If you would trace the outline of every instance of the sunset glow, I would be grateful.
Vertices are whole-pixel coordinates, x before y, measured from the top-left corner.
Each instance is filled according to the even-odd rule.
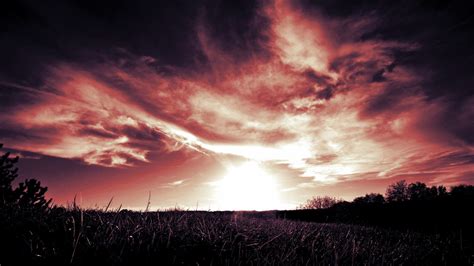
[[[277,180],[276,180],[262,169],[257,162],[247,162],[236,167],[229,167],[225,176],[220,180],[215,183],[216,189],[216,201],[219,205],[218,209],[225,210],[267,210],[278,209],[280,206],[278,186]]]

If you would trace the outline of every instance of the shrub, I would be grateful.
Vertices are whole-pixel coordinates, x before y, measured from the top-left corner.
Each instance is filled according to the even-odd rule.
[[[340,202],[342,202],[342,200],[333,197],[327,196],[318,196],[312,198],[308,200],[303,204],[299,206],[299,209],[324,209],[329,208]]]
[[[8,152],[0,157],[0,206],[4,207],[7,206],[15,206],[24,209],[45,210],[49,207],[51,200],[46,200],[45,195],[47,191],[47,187],[42,187],[40,182],[34,179],[27,179],[19,184],[17,188],[13,189],[12,183],[18,176],[18,170],[15,166],[20,157],[10,158],[10,153]],[[2,148],[3,144],[0,144],[0,148]]]

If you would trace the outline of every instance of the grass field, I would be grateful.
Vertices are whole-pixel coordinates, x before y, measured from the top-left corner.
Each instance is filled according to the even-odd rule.
[[[60,208],[51,210],[49,214],[36,217],[23,213],[11,213],[7,215],[3,228],[1,265],[62,265],[66,264],[79,265],[167,265],[171,264],[184,265],[418,265],[462,265],[468,262],[455,236],[426,235],[407,231],[395,231],[367,227],[338,224],[320,224],[276,219],[271,212],[263,213],[200,212],[182,211],[140,213],[127,211],[113,212],[70,210]]]

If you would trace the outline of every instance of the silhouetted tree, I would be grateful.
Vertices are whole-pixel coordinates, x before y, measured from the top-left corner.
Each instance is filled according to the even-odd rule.
[[[386,193],[386,200],[389,202],[398,202],[405,201],[409,199],[408,188],[407,184],[405,180],[401,180],[397,182],[388,186]]]
[[[474,199],[474,186],[470,185],[459,185],[451,187],[450,194],[452,197],[460,199]]]
[[[447,190],[445,186],[438,186],[437,189],[437,195],[440,197],[444,197],[448,195],[448,194]]]
[[[385,203],[385,199],[383,195],[376,193],[369,193],[371,194],[367,194],[364,196],[358,197],[353,200],[354,203],[359,204],[369,204],[367,203],[381,204]]]
[[[428,186],[427,188],[426,184],[419,182],[415,182],[417,183],[412,183],[408,185],[408,198],[411,200],[418,200],[425,199],[428,197],[429,191]]]
[[[322,196],[317,196],[308,200],[303,204],[299,206],[299,209],[324,209],[329,208],[340,202],[342,202],[342,200],[334,198],[335,197],[326,196],[320,197]]]
[[[408,192],[409,198],[413,200],[417,200],[421,198],[424,198],[425,194],[427,194],[428,189],[425,183],[417,182],[416,183],[412,183],[408,185]]]
[[[408,187],[408,195],[410,200],[432,200],[439,196],[441,194],[446,192],[446,188],[441,186],[439,187],[434,186],[430,187],[427,187],[426,184],[419,182],[415,182],[417,183],[411,183]]]
[[[15,166],[19,159],[18,156],[14,158],[9,158],[10,154],[9,151],[0,157],[0,206],[11,205],[15,205],[21,208],[32,208],[38,210],[43,210],[47,209],[51,202],[51,199],[46,201],[45,194],[48,187],[42,187],[40,182],[34,179],[27,179],[23,182],[21,182],[17,188],[13,189],[12,187],[12,183],[18,176],[18,170]],[[0,148],[2,148],[3,144],[0,144]]]
[[[13,158],[9,158],[10,154],[9,151],[0,157],[0,206],[4,206],[10,204],[14,201],[14,194],[12,188],[12,183],[15,178],[18,177],[18,168],[15,167],[15,163],[17,163],[19,159],[18,157]],[[2,148],[4,144],[0,144],[0,148]]]

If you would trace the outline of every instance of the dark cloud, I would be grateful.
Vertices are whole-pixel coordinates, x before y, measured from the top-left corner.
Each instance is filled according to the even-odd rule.
[[[429,136],[432,134],[438,134],[445,137],[440,139],[440,141],[449,142],[459,145],[459,141],[463,145],[474,146],[474,138],[472,132],[474,132],[474,113],[474,99],[472,98],[464,101],[454,102],[451,100],[442,99],[445,101],[441,102],[442,110],[427,113],[424,117],[426,119],[421,119],[418,127]]]
[[[270,19],[261,11],[265,4],[260,1],[229,1],[219,0],[217,1],[205,1],[201,10],[201,20],[209,36],[223,51],[227,51],[233,54],[236,63],[241,63],[246,60],[251,59],[257,56],[260,57],[264,54],[270,55],[268,50],[270,39],[268,33],[270,26]]]
[[[372,80],[374,82],[382,82],[388,80],[384,77],[385,69],[382,69],[378,71],[373,75]]]
[[[80,129],[78,133],[82,135],[100,137],[98,138],[110,139],[114,139],[118,137],[118,135],[114,133],[103,129],[91,128],[82,128],[84,129]]]
[[[5,123],[1,123],[3,128],[0,128],[0,134],[2,142],[6,143],[6,146],[10,145],[14,145],[14,143],[22,143],[20,142],[29,143],[40,143],[49,144],[53,143],[57,141],[58,132],[57,128],[36,128],[33,130],[15,125],[10,125]]]
[[[406,99],[412,96],[416,93],[412,88],[408,87],[388,86],[383,93],[374,96],[370,100],[365,108],[364,113],[368,116],[372,116],[377,115],[384,112],[389,112],[392,114],[400,114],[407,111],[410,111],[413,103],[405,101]]]
[[[322,90],[317,92],[317,98],[320,99],[329,100],[333,95],[333,88],[331,87],[327,87]]]

